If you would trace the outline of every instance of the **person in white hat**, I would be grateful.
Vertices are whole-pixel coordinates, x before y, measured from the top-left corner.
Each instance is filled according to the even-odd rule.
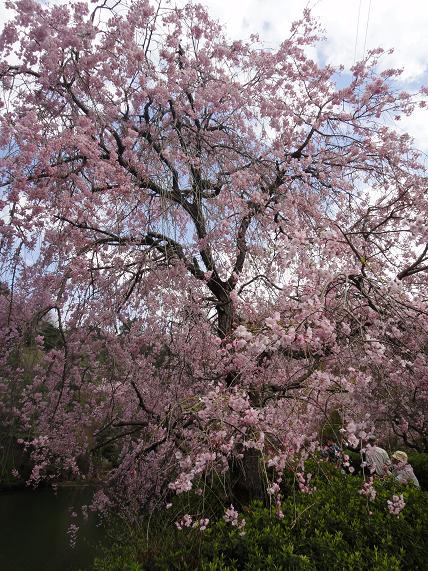
[[[400,482],[404,484],[413,483],[416,487],[420,487],[419,483],[414,473],[412,466],[408,462],[408,458],[407,454],[403,451],[397,450],[392,456],[392,468],[391,472],[394,477]]]

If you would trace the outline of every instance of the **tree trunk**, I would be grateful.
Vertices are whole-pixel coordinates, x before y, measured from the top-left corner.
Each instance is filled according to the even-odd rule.
[[[235,500],[244,505],[248,505],[252,501],[256,499],[264,501],[266,498],[266,481],[261,452],[255,449],[246,449],[241,462],[234,471],[235,475],[232,484],[232,492]]]
[[[229,295],[227,294],[222,302],[216,306],[218,318],[218,334],[221,339],[224,339],[232,331],[234,314],[233,309],[232,302]]]
[[[261,455],[260,451],[253,449],[246,449],[243,454],[242,462],[238,465],[237,478],[233,485],[232,493],[241,503],[246,504],[255,499],[264,499],[265,495],[265,481]],[[229,291],[222,288],[221,295],[218,295],[219,302],[216,306],[218,318],[217,324],[218,334],[221,339],[225,338],[233,331],[234,313],[233,306]],[[239,376],[239,371],[234,372],[230,372],[228,376],[234,383]],[[228,379],[226,379],[226,385],[230,384]]]

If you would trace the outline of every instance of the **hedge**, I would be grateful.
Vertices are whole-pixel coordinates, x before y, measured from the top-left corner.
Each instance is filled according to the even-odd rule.
[[[427,570],[426,546],[428,542],[428,494],[411,486],[402,486],[394,480],[375,481],[376,497],[374,501],[369,501],[359,493],[363,481],[361,477],[344,475],[331,464],[321,462],[307,466],[315,473],[312,482],[316,489],[310,494],[298,492],[291,475],[285,478],[284,496],[282,504],[284,519],[277,519],[273,510],[257,502],[242,510],[246,523],[243,533],[220,517],[203,532],[191,529],[178,531],[172,525],[168,528],[151,527],[148,542],[142,537],[132,549],[129,544],[112,548],[103,560],[97,560],[94,568],[98,571],[182,570],[199,569],[207,571],[274,569],[311,570],[321,569],[336,570],[367,569],[381,571]],[[390,514],[386,502],[395,494],[402,494],[407,505],[398,517]]]

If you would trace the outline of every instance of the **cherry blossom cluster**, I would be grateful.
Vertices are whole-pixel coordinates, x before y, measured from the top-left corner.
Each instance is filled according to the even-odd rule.
[[[205,531],[209,524],[209,518],[195,519],[190,515],[186,513],[180,520],[175,522],[175,524],[178,530],[182,530],[185,528],[199,529],[201,531]]]
[[[316,489],[312,487],[311,488],[310,482],[312,478],[312,474],[308,473],[309,474],[305,474],[304,472],[299,471],[298,473],[297,471],[296,477],[298,485],[300,491],[307,494],[311,494]]]
[[[393,495],[391,500],[387,500],[387,504],[389,512],[389,513],[398,517],[401,512],[404,508],[406,504],[404,501],[403,496],[402,494],[398,495]]]
[[[238,511],[231,504],[230,508],[227,508],[223,517],[226,522],[231,524],[234,527],[238,528],[243,535],[246,523],[245,519],[239,515]]]
[[[373,476],[370,476],[368,480],[364,482],[363,486],[362,487],[359,491],[359,493],[365,497],[370,501],[374,501],[377,493],[374,487],[374,485]]]
[[[342,464],[343,468],[347,470],[350,474],[354,473],[355,469],[351,464],[349,455],[345,454],[343,454],[343,459]]]
[[[284,514],[282,510],[281,499],[282,495],[281,494],[281,489],[279,483],[283,480],[279,477],[277,481],[272,483],[267,489],[268,495],[274,499],[275,507],[275,513],[279,520],[284,518]]]

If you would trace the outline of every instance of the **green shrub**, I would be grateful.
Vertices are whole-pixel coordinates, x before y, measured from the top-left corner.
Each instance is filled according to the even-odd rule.
[[[428,539],[428,495],[410,486],[403,488],[393,481],[376,481],[375,486],[377,493],[375,502],[369,502],[358,493],[362,483],[361,478],[344,476],[337,472],[332,476],[333,471],[329,467],[328,472],[320,473],[313,479],[317,490],[311,494],[289,494],[284,500],[282,507],[285,518],[279,521],[262,504],[253,504],[246,514],[245,536],[221,520],[207,532],[203,544],[203,569],[336,569],[417,570],[428,569],[425,553],[425,546]],[[407,505],[399,517],[392,516],[387,509],[387,500],[396,493],[403,493]]]
[[[278,519],[273,511],[257,501],[241,512],[246,521],[244,533],[220,517],[203,532],[189,529],[178,531],[172,527],[152,527],[148,539],[141,539],[138,547],[127,561],[117,559],[116,568],[112,563],[112,556],[103,568],[103,561],[97,561],[96,571],[143,570],[200,569],[208,571],[276,569],[295,570],[374,570],[381,571],[428,570],[425,546],[428,542],[428,494],[411,486],[402,486],[391,478],[385,481],[375,480],[376,498],[371,502],[358,493],[363,483],[362,478],[343,474],[330,463],[311,461],[305,467],[313,473],[312,485],[316,488],[310,495],[298,492],[292,474],[284,477],[283,519]],[[403,494],[406,506],[398,517],[390,514],[386,503],[394,494]]]
[[[416,476],[417,477],[421,487],[423,490],[428,491],[428,453],[409,453],[409,461],[413,468]]]
[[[96,558],[93,567],[94,571],[141,571],[142,568],[137,560],[134,550],[131,546],[117,544],[108,550],[103,558]]]

